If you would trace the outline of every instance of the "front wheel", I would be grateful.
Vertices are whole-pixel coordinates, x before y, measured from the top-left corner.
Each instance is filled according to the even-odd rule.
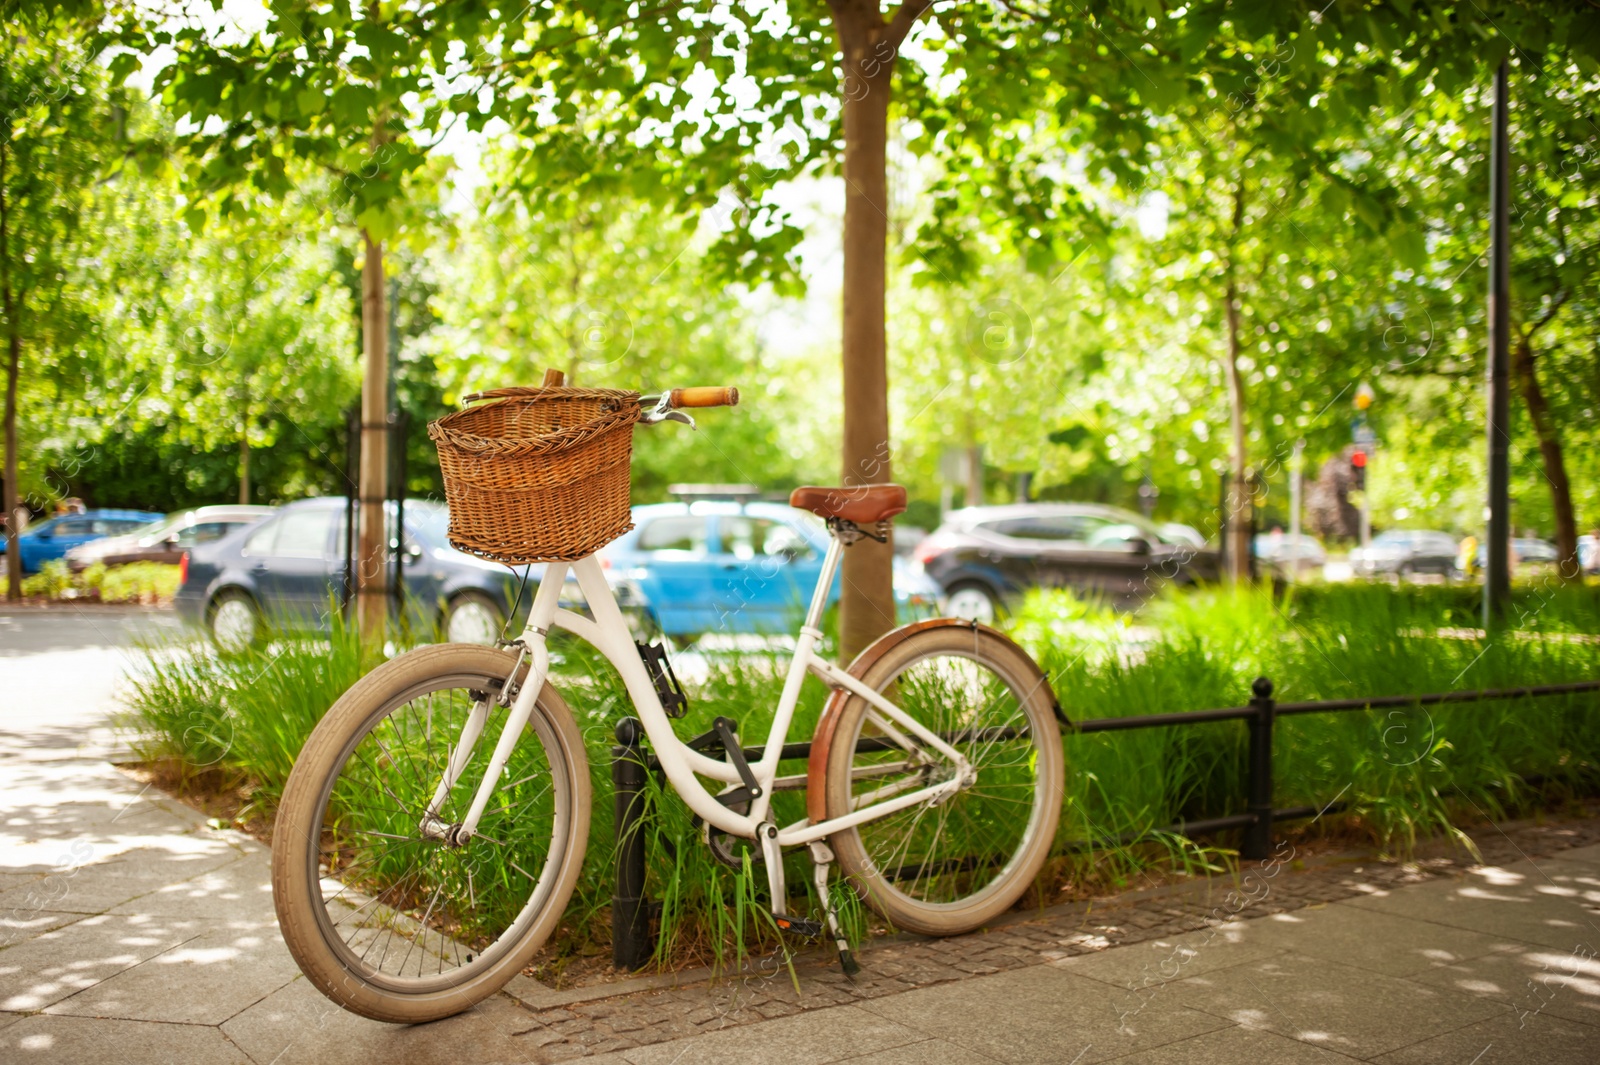
[[[591,807],[585,750],[569,709],[549,684],[540,693],[527,726],[472,836],[463,843],[451,830],[463,822],[508,713],[495,702],[516,659],[488,646],[438,645],[411,651],[375,669],[340,698],[313,731],[288,778],[273,835],[273,892],[282,934],[295,959],[314,987],[347,1010],[384,1022],[415,1023],[450,1017],[494,993],[523,968],[552,932],[573,890],[583,859]],[[473,713],[488,719],[458,778],[430,818],[429,805]]]
[[[870,648],[857,662],[871,661],[857,678],[964,754],[973,772],[967,784],[939,802],[921,802],[830,836],[843,873],[866,902],[899,929],[932,935],[953,935],[980,927],[1013,906],[1034,881],[1049,852],[1058,823],[1064,783],[1064,760],[1050,687],[1028,655],[1003,636],[979,625],[945,625],[886,636],[881,654]],[[818,741],[826,744],[826,816],[831,819],[954,777],[957,768],[930,749],[911,753],[894,737],[905,734],[862,697],[850,695],[819,729]]]

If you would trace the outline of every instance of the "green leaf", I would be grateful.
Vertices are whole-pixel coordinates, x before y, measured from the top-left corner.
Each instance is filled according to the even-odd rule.
[[[120,85],[128,76],[139,68],[141,64],[141,58],[138,54],[131,52],[121,52],[112,58],[108,66],[109,75],[113,84]]]
[[[327,105],[328,99],[325,93],[315,87],[305,87],[295,94],[295,102],[301,116],[311,118],[321,114]]]
[[[373,115],[375,95],[372,89],[366,86],[346,84],[336,89],[332,95],[331,107],[334,120],[346,135],[364,129],[370,132],[373,127]]]
[[[1185,86],[1180,74],[1150,62],[1138,67],[1140,77],[1135,77],[1135,83],[1141,95],[1153,109],[1159,113],[1171,112],[1185,96]]]

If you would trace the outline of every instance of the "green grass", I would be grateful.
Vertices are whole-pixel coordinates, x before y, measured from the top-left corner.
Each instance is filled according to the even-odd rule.
[[[1047,670],[1067,716],[1079,720],[1242,704],[1255,676],[1270,676],[1282,701],[1504,687],[1600,677],[1600,644],[1581,635],[1600,633],[1600,597],[1594,589],[1524,589],[1511,628],[1489,641],[1474,632],[1476,604],[1458,589],[1354,585],[1306,589],[1277,602],[1265,591],[1234,594],[1212,591],[1159,599],[1133,618],[1098,610],[1060,593],[1032,595],[1010,624],[1015,636]],[[1549,807],[1594,790],[1600,755],[1600,697],[1589,695],[1280,718],[1275,741],[1278,806],[1317,805],[1339,798],[1346,810],[1298,831],[1368,841],[1403,856],[1424,839],[1452,835],[1457,825]],[[1067,792],[1056,853],[1029,902],[1045,903],[1122,886],[1144,871],[1204,872],[1230,866],[1232,836],[1192,841],[1160,830],[1174,822],[1243,812],[1246,739],[1242,722],[1066,736]],[[340,629],[329,639],[286,640],[236,658],[197,649],[150,649],[130,715],[144,757],[228,782],[249,796],[241,814],[268,819],[299,746],[325,709],[367,668],[351,635]],[[734,965],[781,942],[766,913],[766,872],[735,845],[736,867],[715,860],[682,801],[653,776],[648,785],[648,895],[661,906],[656,960],[661,966]],[[557,977],[572,961],[608,954],[614,847],[610,762],[615,724],[633,711],[611,666],[579,643],[556,643],[557,683],[575,712],[588,749],[595,799],[588,856],[564,922],[543,962],[543,975]],[[676,731],[686,739],[721,715],[738,721],[746,744],[763,743],[787,659],[780,654],[714,657]],[[794,910],[817,913],[804,851],[785,859]],[[793,740],[810,736],[827,693],[817,681],[807,681],[791,732]],[[780,824],[804,816],[803,792],[782,792],[773,801]],[[841,893],[847,925],[858,938],[876,921]],[[782,773],[803,772],[803,763],[786,763]]]
[[[1569,589],[1542,601],[1523,596],[1524,624],[1492,640],[1462,636],[1476,615],[1454,590],[1357,585],[1322,589],[1275,603],[1269,594],[1207,592],[1157,601],[1138,620],[1155,630],[1130,656],[1109,638],[1123,626],[1107,614],[1075,622],[1091,631],[1076,639],[1056,639],[1057,615],[1082,609],[1055,596],[1036,596],[1020,611],[1015,632],[1049,674],[1068,717],[1084,719],[1244,704],[1255,676],[1272,678],[1280,702],[1510,687],[1600,677],[1600,644],[1571,639],[1573,633],[1600,633],[1600,599],[1593,590]],[[1386,711],[1364,711],[1279,718],[1274,744],[1277,805],[1318,805],[1340,798],[1350,810],[1320,827],[1358,833],[1398,854],[1465,821],[1518,812],[1592,787],[1600,749],[1600,697],[1592,694]],[[1241,722],[1068,737],[1067,842],[1139,832],[1183,820],[1242,812],[1246,734]]]

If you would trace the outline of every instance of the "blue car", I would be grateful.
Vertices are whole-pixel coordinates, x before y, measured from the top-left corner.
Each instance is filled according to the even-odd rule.
[[[685,638],[708,633],[795,633],[820,574],[829,536],[824,523],[812,514],[778,503],[702,500],[634,506],[634,528],[599,552],[620,605],[669,637]],[[901,622],[939,613],[941,589],[915,562],[895,557],[894,589]],[[842,580],[836,575],[828,603],[837,603]]]
[[[345,500],[337,496],[303,500],[282,506],[270,516],[212,543],[196,546],[186,555],[184,577],[173,603],[184,620],[207,629],[220,647],[234,651],[260,642],[269,629],[326,629],[330,605],[341,598],[345,571]],[[494,643],[513,605],[517,584],[505,566],[456,551],[447,542],[448,511],[439,504],[419,500],[406,502],[404,545],[398,556],[403,569],[407,622],[426,632],[438,626],[451,642]],[[540,573],[531,572],[523,610]],[[392,529],[395,506],[388,504]]]
[[[27,573],[36,572],[48,561],[62,558],[69,549],[107,536],[123,534],[163,519],[163,513],[116,509],[94,509],[82,513],[61,515],[30,526],[18,537],[22,572]]]

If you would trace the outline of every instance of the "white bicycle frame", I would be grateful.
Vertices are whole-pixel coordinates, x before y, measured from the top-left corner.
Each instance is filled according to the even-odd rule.
[[[781,829],[761,842],[782,847],[816,843],[829,835],[918,804],[939,801],[969,783],[973,773],[967,759],[943,739],[870,688],[814,652],[822,634],[818,627],[845,545],[835,536],[831,541],[788,670],[761,759],[748,765],[759,789],[745,815],[724,805],[697,779],[697,774],[732,786],[743,782],[736,764],[694,751],[676,736],[597,558],[591,555],[572,563],[550,563],[537,590],[525,629],[516,642],[525,647],[531,661],[457,838],[470,838],[511,753],[522,734],[550,670],[546,636],[554,627],[566,630],[597,648],[619,672],[667,779],[692,810],[712,826],[730,835],[753,839],[766,822],[782,750],[804,678],[809,671],[833,688],[843,688],[869,702],[868,718],[905,749],[913,765],[921,758],[919,743],[947,758],[955,771],[946,778],[917,788],[914,782],[891,784],[859,798],[852,812],[814,825],[805,818]],[[437,835],[443,828],[435,814],[459,779],[487,723],[493,696],[473,708],[430,806],[423,830]],[[592,614],[592,619],[558,605],[569,567]]]

